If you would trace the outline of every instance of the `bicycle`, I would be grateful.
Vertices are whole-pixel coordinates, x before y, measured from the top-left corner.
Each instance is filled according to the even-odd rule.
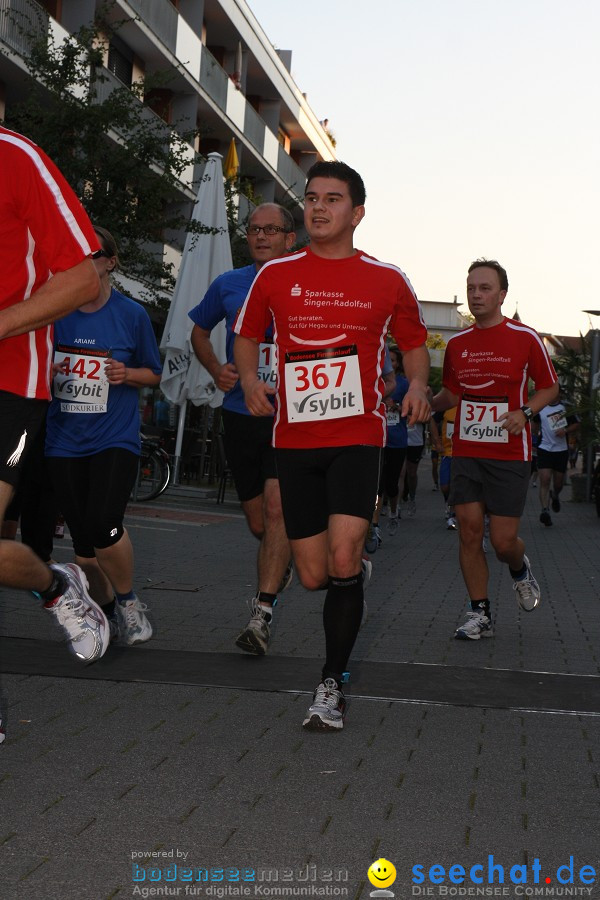
[[[149,501],[158,497],[165,491],[169,484],[171,472],[170,457],[157,440],[141,435],[141,452],[137,480],[132,493],[132,500],[137,501]]]

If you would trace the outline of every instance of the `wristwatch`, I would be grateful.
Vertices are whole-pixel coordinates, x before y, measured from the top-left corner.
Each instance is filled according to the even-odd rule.
[[[528,406],[521,406],[520,408],[524,415],[527,421],[531,421],[532,417],[533,419],[534,414],[530,407]]]

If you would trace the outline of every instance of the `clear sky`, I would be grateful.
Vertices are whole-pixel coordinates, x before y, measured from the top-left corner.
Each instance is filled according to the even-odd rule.
[[[503,311],[512,317],[517,306],[522,320],[540,331],[573,335],[587,331],[591,321],[581,309],[600,309],[600,0],[300,0],[248,0],[250,7],[276,49],[292,49],[292,75],[319,119],[327,118],[337,141],[337,156],[361,172],[367,188],[367,215],[357,230],[355,245],[383,260],[399,265],[407,273],[421,300],[464,300],[466,268],[477,257],[496,258],[507,268],[510,287]],[[591,323],[600,329],[600,316]]]

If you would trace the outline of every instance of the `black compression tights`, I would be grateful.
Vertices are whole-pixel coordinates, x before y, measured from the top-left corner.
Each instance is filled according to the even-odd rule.
[[[363,589],[362,572],[355,576],[344,578],[330,578],[323,610],[323,619],[326,641],[326,661],[323,670],[323,677],[334,677],[340,684],[342,675],[345,670],[361,624],[363,612]]]

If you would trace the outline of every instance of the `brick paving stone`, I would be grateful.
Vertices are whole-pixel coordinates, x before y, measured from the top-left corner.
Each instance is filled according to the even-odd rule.
[[[299,727],[310,697],[305,694],[5,674],[0,692],[8,709],[8,738],[0,750],[2,897],[72,900],[133,897],[132,852],[179,849],[193,866],[342,868],[348,871],[348,897],[368,897],[367,867],[381,855],[397,866],[396,897],[412,896],[412,866],[487,864],[488,853],[507,868],[540,858],[545,874],[570,860],[599,867],[597,836],[600,794],[600,717],[539,714],[497,709],[459,707],[354,698],[344,734],[314,736]],[[422,489],[415,518],[402,520],[398,534],[373,555],[374,574],[367,596],[370,615],[358,638],[354,659],[469,667],[475,680],[481,667],[593,675],[600,674],[600,575],[597,564],[600,524],[591,505],[565,502],[552,530],[539,526],[536,491],[530,494],[521,532],[544,594],[541,608],[530,615],[518,611],[508,572],[488,553],[497,636],[481,642],[458,642],[452,637],[468,606],[457,562],[458,535],[445,530],[439,494]],[[157,637],[146,647],[212,653],[234,652],[233,640],[249,615],[245,604],[254,591],[256,547],[235,504],[178,502],[167,493],[155,504],[133,510],[128,523],[136,554],[136,588],[149,608]],[[295,580],[277,609],[273,655],[314,659],[316,684],[322,656],[321,594],[306,593]],[[28,594],[1,590],[0,634],[56,641],[50,620]],[[72,551],[68,537],[55,548],[58,560],[68,560]]]

